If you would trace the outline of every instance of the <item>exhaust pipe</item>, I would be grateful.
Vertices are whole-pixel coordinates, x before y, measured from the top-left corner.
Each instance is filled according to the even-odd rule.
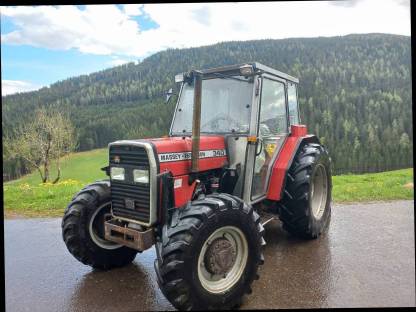
[[[201,106],[202,84],[202,72],[193,70],[194,95],[193,112],[192,135],[192,143],[191,166],[191,173],[195,173],[199,172],[199,162],[200,140],[200,134],[201,112]]]

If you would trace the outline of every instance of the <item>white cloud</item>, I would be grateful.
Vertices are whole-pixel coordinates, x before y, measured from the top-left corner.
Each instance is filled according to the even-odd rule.
[[[140,4],[127,4],[123,6],[123,9],[124,13],[130,16],[137,16],[142,15],[142,13],[140,9],[144,6]]]
[[[410,8],[410,0],[393,0],[396,2],[400,5],[407,7],[405,8]]]
[[[331,1],[330,4],[333,5],[347,7],[352,7],[356,5],[360,0],[339,0],[335,1]]]
[[[109,65],[113,66],[117,66],[129,63],[130,62],[132,62],[132,60],[124,59],[120,58],[115,56],[116,57],[113,57],[111,61],[110,60]]]
[[[13,80],[2,80],[2,92],[1,90],[2,96],[3,96],[15,93],[22,92],[26,92],[36,90],[40,88],[41,88],[41,86],[33,84],[33,83],[25,81]]]
[[[137,44],[137,38],[139,34],[139,29],[138,24],[125,13],[113,5],[87,5],[85,10],[81,10],[74,6],[60,6],[56,7],[50,6],[26,7],[3,7],[0,14],[11,17],[19,29],[11,32],[2,36],[3,43],[18,44],[26,44],[38,47],[45,47],[50,49],[63,50],[75,48],[84,53],[101,54],[105,55],[119,52],[119,54],[131,54],[132,44]]]
[[[167,48],[175,48],[192,47],[211,44],[223,41],[275,38],[330,36],[372,32],[410,35],[410,5],[406,5],[406,0],[351,0],[338,2],[335,6],[333,1],[228,3],[205,3],[125,5],[120,8],[114,5],[87,5],[84,11],[74,6],[1,7],[1,14],[12,18],[18,29],[2,36],[3,43],[14,44],[28,44],[34,46],[63,50],[74,48],[85,53],[142,57]],[[144,19],[148,16],[160,26],[156,29],[141,30],[134,16],[140,16]]]

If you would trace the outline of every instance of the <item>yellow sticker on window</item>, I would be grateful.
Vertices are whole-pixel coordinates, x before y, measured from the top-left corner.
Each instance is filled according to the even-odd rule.
[[[266,144],[265,149],[267,152],[269,156],[269,157],[273,157],[272,156],[276,148],[276,144],[274,143],[268,143],[270,144]]]

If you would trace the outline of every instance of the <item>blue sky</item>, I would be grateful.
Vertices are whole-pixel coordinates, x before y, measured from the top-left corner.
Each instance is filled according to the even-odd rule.
[[[222,41],[276,38],[330,36],[374,32],[410,35],[410,5],[408,0],[352,0],[346,1],[239,3],[219,3],[122,5],[76,6],[1,7],[1,53],[2,95],[33,90],[70,77],[86,74],[129,62],[135,62],[164,49],[191,47],[217,43]]]
[[[102,55],[83,53],[74,48],[66,50],[56,50],[40,47],[36,47],[26,44],[17,45],[11,44],[4,44],[2,40],[1,47],[1,61],[2,65],[1,70],[2,80],[23,81],[30,83],[29,89],[50,85],[51,83],[71,77],[94,72],[130,61],[135,62],[144,58],[139,56],[121,55],[114,53],[107,55]],[[144,15],[142,16],[135,16],[131,19],[137,22],[141,30],[153,29],[157,29],[158,25],[149,17]],[[1,34],[6,34],[19,29],[14,23],[12,18],[1,15]],[[80,10],[85,10],[85,6],[77,6]]]

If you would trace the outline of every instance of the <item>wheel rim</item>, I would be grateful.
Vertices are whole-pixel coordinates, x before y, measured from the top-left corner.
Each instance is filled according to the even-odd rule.
[[[248,255],[248,246],[246,238],[242,231],[236,227],[232,226],[226,226],[218,229],[212,233],[202,246],[198,261],[198,276],[202,286],[208,291],[215,294],[223,293],[232,288],[238,282],[244,271],[247,263]]]
[[[106,216],[110,215],[108,210],[106,213],[106,208],[110,208],[111,203],[105,203],[98,208],[91,217],[89,223],[89,234],[94,243],[100,247],[104,249],[113,250],[122,247],[122,245],[109,241],[104,239],[104,221],[106,220]]]
[[[328,186],[326,169],[322,164],[318,164],[315,171],[312,179],[311,190],[311,206],[312,212],[315,218],[319,220],[323,215],[326,207],[327,199]]]

